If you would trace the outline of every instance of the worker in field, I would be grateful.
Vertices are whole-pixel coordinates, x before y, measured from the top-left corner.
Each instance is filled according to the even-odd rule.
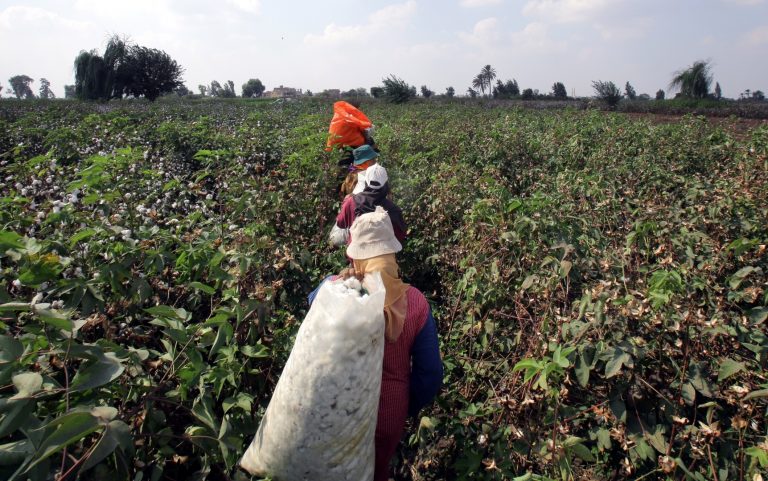
[[[365,274],[379,272],[385,286],[385,341],[382,381],[375,437],[375,470],[374,481],[388,481],[390,473],[390,463],[405,429],[406,417],[416,417],[420,409],[432,402],[442,383],[443,370],[439,349],[436,325],[426,298],[418,289],[403,282],[400,276],[395,254],[403,248],[396,238],[390,216],[379,206],[375,211],[358,216],[351,228],[352,241],[347,248],[347,256],[352,259],[352,267],[343,270],[339,276],[333,276],[329,279],[356,277],[362,279]],[[310,304],[320,288],[309,295]]]
[[[368,145],[378,152],[372,134],[373,124],[363,112],[359,110],[359,106],[347,101],[337,101],[333,105],[334,114],[329,127],[329,133],[326,146],[326,151],[338,150],[341,154],[338,163],[340,170],[340,180],[343,179],[340,188],[341,195],[346,195],[350,193],[349,186],[354,187],[357,181],[359,170],[353,163],[354,158],[353,149],[364,145]]]
[[[353,165],[358,162],[362,164],[373,162],[371,166],[360,173],[360,180],[352,194],[345,197],[340,210],[336,218],[336,228],[341,229],[350,229],[358,216],[373,212],[379,207],[383,208],[389,215],[396,239],[401,243],[405,242],[407,228],[400,208],[389,198],[390,188],[386,168],[375,162],[379,154],[368,145],[364,145],[354,150],[354,160]],[[346,243],[350,245],[352,238],[351,232],[346,238]]]

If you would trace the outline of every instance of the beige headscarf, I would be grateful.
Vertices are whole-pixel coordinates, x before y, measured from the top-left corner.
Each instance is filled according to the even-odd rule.
[[[409,286],[400,279],[399,272],[394,252],[362,260],[353,260],[354,269],[359,275],[379,271],[386,291],[385,300],[385,337],[388,342],[396,342],[403,330],[408,307],[406,292]]]

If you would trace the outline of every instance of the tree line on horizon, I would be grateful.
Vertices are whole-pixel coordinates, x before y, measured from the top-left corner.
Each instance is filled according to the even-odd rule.
[[[164,51],[132,44],[126,38],[114,35],[108,41],[102,56],[95,50],[81,51],[74,61],[75,84],[64,86],[65,98],[105,101],[129,97],[144,98],[153,101],[163,95],[174,94],[181,96],[193,95],[182,80],[184,69]],[[566,100],[570,98],[564,85],[561,81],[554,82],[549,92],[541,93],[538,89],[526,88],[521,89],[516,79],[501,80],[492,66],[487,63],[472,80],[465,93],[465,97],[476,98],[535,100]],[[394,74],[382,79],[382,84],[369,89],[359,88],[343,91],[330,89],[320,92],[317,96],[364,97],[382,98],[394,103],[406,102],[420,94],[425,99],[434,97],[451,98],[456,97],[456,90],[450,85],[443,94],[437,94],[425,84],[419,90]],[[668,88],[679,91],[676,97],[720,100],[723,92],[718,81],[712,90],[713,79],[711,62],[700,60],[674,74]],[[592,82],[595,97],[605,102],[613,109],[623,98],[630,100],[651,100],[651,96],[644,93],[638,95],[629,81],[625,83],[623,91],[612,81],[597,80]],[[48,79],[41,78],[37,97],[30,86],[35,80],[27,75],[15,75],[9,79],[12,94],[18,99],[55,99]],[[222,83],[215,80],[198,86],[199,95],[205,97],[234,98],[238,96],[232,79]],[[241,86],[241,98],[261,97],[267,89],[259,78],[251,78]],[[764,91],[747,89],[739,95],[739,100],[765,101]],[[655,100],[664,100],[666,96],[664,89],[659,89],[655,94]],[[307,90],[300,95],[313,96],[312,92]],[[0,84],[0,97],[4,88]]]

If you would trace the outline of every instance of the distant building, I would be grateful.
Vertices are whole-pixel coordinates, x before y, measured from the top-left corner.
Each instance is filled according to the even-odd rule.
[[[289,98],[298,97],[302,95],[302,90],[294,88],[286,87],[280,85],[279,87],[275,88],[271,91],[263,93],[263,97],[270,98]]]

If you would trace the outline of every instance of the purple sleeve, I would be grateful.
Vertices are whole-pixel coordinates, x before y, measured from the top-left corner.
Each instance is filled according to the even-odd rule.
[[[424,325],[414,340],[411,350],[412,369],[410,387],[409,416],[417,416],[420,409],[432,402],[442,385],[443,367],[440,355],[436,324],[430,308]]]
[[[350,228],[355,218],[355,213],[354,215],[355,207],[354,198],[350,195],[345,198],[342,204],[341,209],[336,219],[336,224],[339,228],[346,229]]]

